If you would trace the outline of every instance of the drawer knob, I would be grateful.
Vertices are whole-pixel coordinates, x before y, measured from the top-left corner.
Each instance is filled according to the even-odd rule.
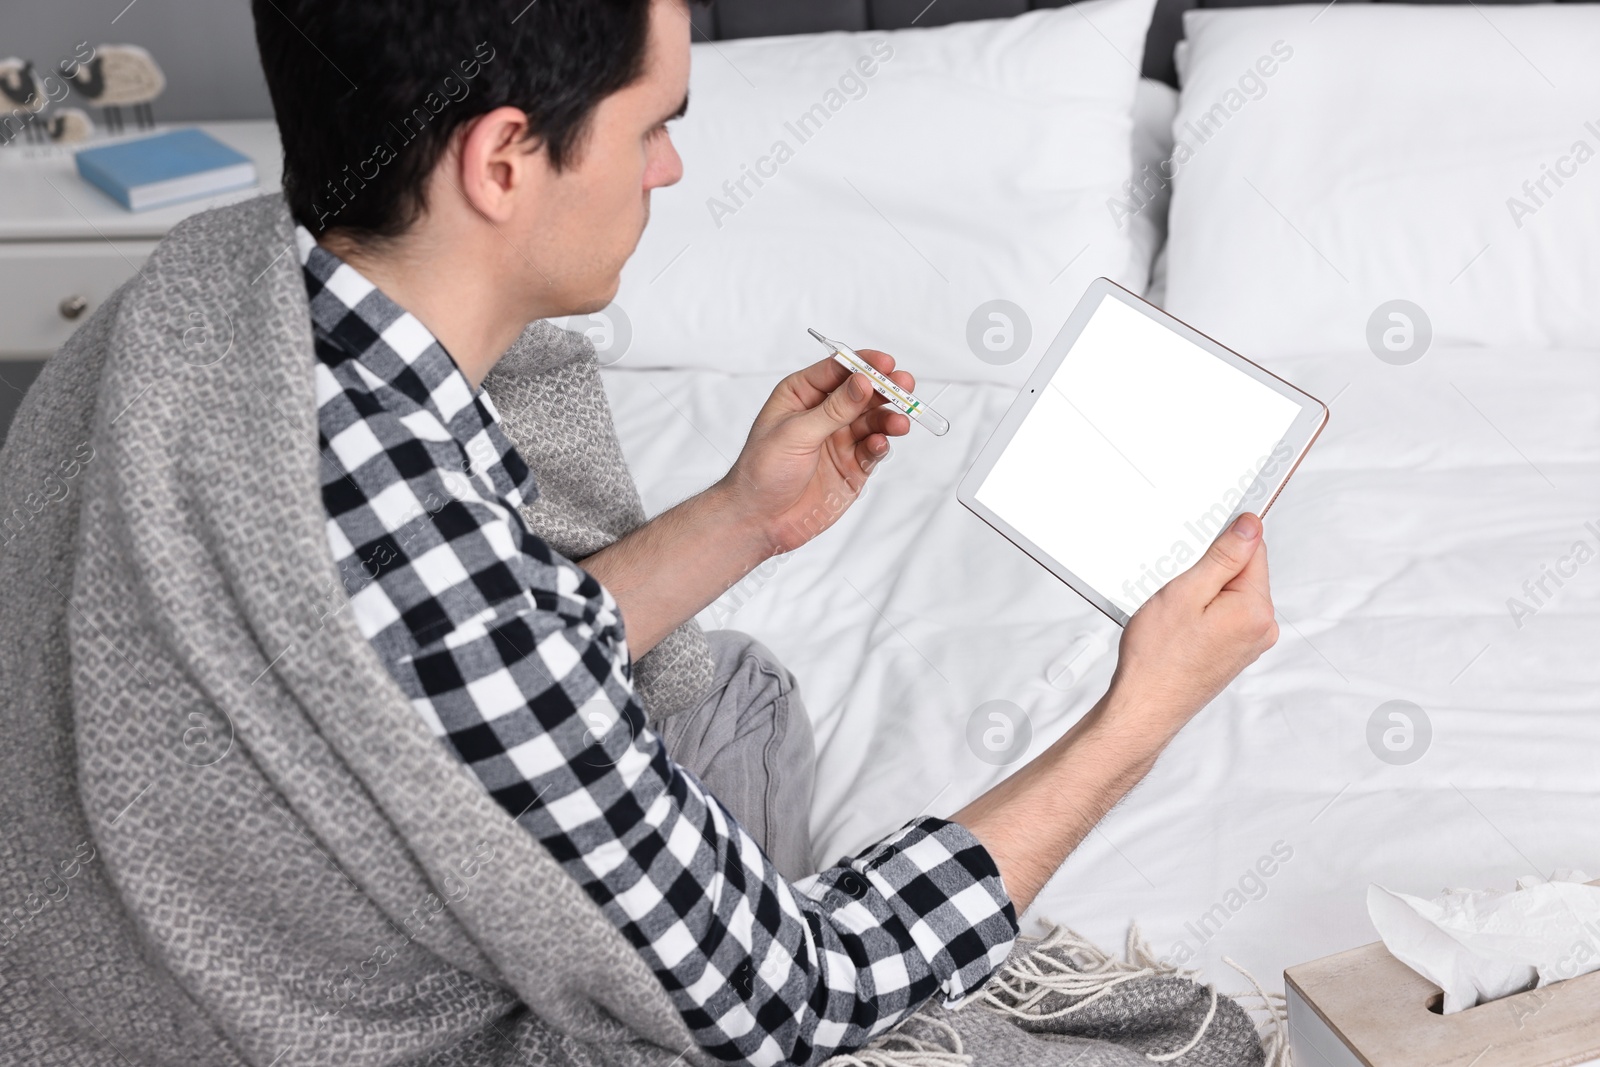
[[[88,302],[86,298],[80,295],[74,294],[61,300],[58,306],[58,310],[62,318],[70,321],[78,319],[88,308]]]

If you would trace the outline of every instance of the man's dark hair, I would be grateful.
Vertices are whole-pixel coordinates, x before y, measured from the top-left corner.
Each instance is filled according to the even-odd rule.
[[[458,128],[498,106],[516,106],[529,115],[531,151],[543,146],[553,167],[563,168],[579,153],[588,122],[600,100],[635,81],[644,71],[651,0],[299,0],[252,0],[258,46],[283,145],[285,195],[294,218],[316,234],[335,227],[360,238],[392,238],[407,229],[425,208],[426,182]]]

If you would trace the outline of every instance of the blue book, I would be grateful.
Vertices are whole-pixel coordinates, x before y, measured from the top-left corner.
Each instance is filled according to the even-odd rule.
[[[130,141],[81,150],[74,154],[79,175],[134,212],[256,184],[257,174],[253,160],[198,129],[187,128]]]

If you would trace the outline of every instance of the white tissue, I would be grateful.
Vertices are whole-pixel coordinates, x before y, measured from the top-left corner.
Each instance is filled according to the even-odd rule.
[[[1390,953],[1444,990],[1443,1013],[1448,1014],[1518,992],[1600,970],[1600,887],[1581,884],[1589,879],[1581,872],[1559,870],[1549,882],[1534,876],[1519,879],[1517,891],[1450,889],[1430,901],[1370,885],[1367,900],[1369,916]]]

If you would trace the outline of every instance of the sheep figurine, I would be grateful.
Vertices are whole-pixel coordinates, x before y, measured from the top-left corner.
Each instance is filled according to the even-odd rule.
[[[0,103],[6,107],[6,113],[0,116],[0,143],[10,143],[18,131],[22,131],[30,142],[43,140],[43,132],[35,128],[35,118],[47,103],[45,88],[37,73],[33,62],[14,57],[0,59]]]
[[[70,73],[63,71],[63,75],[88,103],[99,106],[107,131],[113,133],[120,132],[124,127],[121,107],[132,106],[135,120],[141,128],[155,125],[150,103],[165,89],[166,77],[148,51],[139,46],[126,44],[105,44],[96,48],[92,59],[76,65]]]

